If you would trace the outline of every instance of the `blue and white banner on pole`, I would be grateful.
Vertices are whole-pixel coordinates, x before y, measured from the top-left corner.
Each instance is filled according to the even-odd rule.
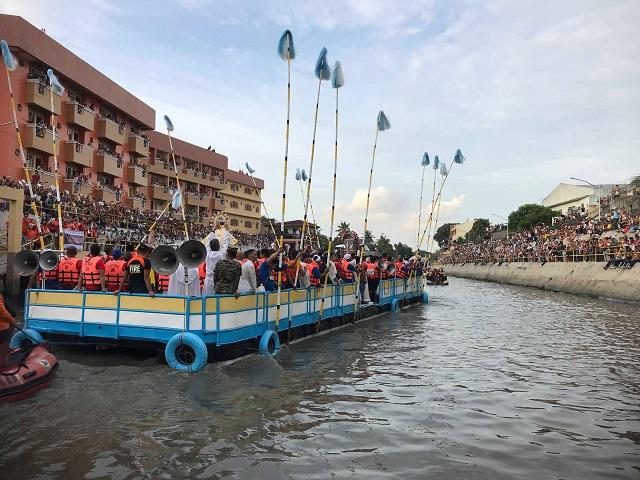
[[[65,247],[72,246],[82,249],[84,242],[85,235],[83,231],[67,229],[64,229],[64,243]]]

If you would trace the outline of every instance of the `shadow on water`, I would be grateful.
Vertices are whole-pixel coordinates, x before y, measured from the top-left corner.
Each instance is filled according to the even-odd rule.
[[[191,375],[172,371],[152,357],[119,352],[56,349],[62,367],[52,387],[20,404],[0,405],[3,427],[0,433],[0,470],[11,478],[404,478],[577,478],[638,478],[640,471],[640,329],[637,306],[516,287],[454,279],[448,288],[432,288],[430,304],[357,324],[283,348],[274,359],[253,355],[228,364],[211,364],[200,374]]]

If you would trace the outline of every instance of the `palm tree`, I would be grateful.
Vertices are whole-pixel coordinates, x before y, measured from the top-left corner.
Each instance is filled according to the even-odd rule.
[[[350,230],[350,224],[344,221],[343,221],[338,225],[337,229],[337,233],[341,233]]]

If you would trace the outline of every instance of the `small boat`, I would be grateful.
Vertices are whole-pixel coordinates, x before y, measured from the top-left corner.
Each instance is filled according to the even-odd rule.
[[[35,394],[40,390],[49,386],[55,374],[58,364],[56,357],[49,350],[47,344],[28,344],[9,353],[4,363],[0,368],[0,402],[8,402],[22,400]]]
[[[439,269],[435,268],[427,274],[426,281],[427,286],[449,286],[448,278],[446,274],[443,269]]]

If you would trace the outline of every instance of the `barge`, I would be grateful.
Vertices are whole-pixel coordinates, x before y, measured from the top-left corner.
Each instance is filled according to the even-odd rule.
[[[390,279],[380,281],[378,304],[358,307],[356,300],[356,284],[345,284],[328,287],[321,319],[322,289],[313,288],[281,291],[281,319],[276,326],[277,292],[239,295],[219,295],[195,297],[160,295],[153,297],[139,294],[31,289],[25,291],[25,331],[36,332],[52,344],[111,346],[159,351],[171,367],[184,371],[199,371],[209,362],[227,360],[258,351],[265,355],[275,355],[282,342],[296,339],[387,312],[395,312],[406,306],[429,301],[420,276],[410,279]]]

